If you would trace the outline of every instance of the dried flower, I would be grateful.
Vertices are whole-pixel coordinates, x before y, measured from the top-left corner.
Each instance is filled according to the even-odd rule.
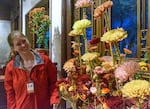
[[[102,94],[108,94],[110,91],[110,89],[108,88],[102,88],[101,91]]]
[[[72,47],[75,51],[75,49],[78,50],[79,50],[79,47],[83,44],[78,44],[77,42],[73,41],[72,42]]]
[[[78,31],[82,31],[87,28],[91,26],[91,21],[87,19],[81,19],[83,20],[79,20],[74,23],[73,28],[74,30]]]
[[[146,96],[150,96],[150,89],[148,81],[146,83],[141,80],[133,85],[128,85],[128,83],[131,84],[130,81],[135,81],[133,77],[137,75],[143,78],[145,75],[142,75],[141,72],[137,73],[140,67],[139,66],[144,64],[140,64],[135,61],[128,61],[123,63],[122,58],[126,56],[120,53],[119,44],[120,41],[127,37],[127,32],[123,30],[123,28],[112,29],[111,31],[110,24],[108,20],[108,9],[113,6],[113,1],[108,0],[94,10],[94,17],[97,18],[101,17],[102,14],[104,14],[105,25],[106,31],[101,38],[94,37],[91,41],[87,41],[86,29],[91,26],[91,21],[84,19],[76,21],[73,26],[73,30],[69,32],[68,36],[73,36],[76,42],[73,42],[72,49],[73,55],[75,58],[69,60],[64,64],[63,69],[67,72],[67,76],[65,80],[59,83],[60,92],[63,99],[70,102],[73,109],[77,108],[88,109],[101,109],[102,107],[106,109],[122,109],[127,107],[122,107],[128,104],[127,103],[123,103],[124,97],[132,98],[135,97],[142,99]],[[98,44],[100,40],[106,43],[110,51],[110,56],[104,56],[100,57],[101,53],[95,51],[99,50],[99,46],[101,48]],[[89,6],[88,3],[91,0],[77,0],[76,4],[76,8],[79,8]],[[124,49],[125,54],[130,54],[133,52],[125,48]],[[81,39],[82,37],[85,43],[81,44]],[[85,51],[82,51],[82,45]],[[134,103],[131,107],[135,107]],[[78,103],[74,105],[72,105],[73,103]],[[147,76],[148,73],[144,73]],[[117,82],[122,82],[120,83]]]
[[[115,77],[118,78],[119,82],[124,82],[128,80],[129,78],[133,77],[134,74],[139,70],[139,66],[137,62],[133,61],[128,61],[126,62],[125,62],[120,66],[116,68],[115,73]]]
[[[126,48],[123,48],[123,49],[126,55],[127,54],[132,54],[132,51]]]
[[[91,6],[92,2],[91,0],[77,0],[75,4],[75,7],[78,8],[85,8]]]
[[[119,96],[112,96],[106,99],[106,105],[111,109],[123,109],[123,101],[121,97]]]
[[[94,17],[96,18],[100,18],[103,13],[109,8],[112,7],[113,3],[112,1],[107,1],[105,2],[99,6],[94,10]]]
[[[90,50],[97,50],[98,48],[98,46],[93,46],[88,49]]]
[[[90,39],[90,44],[93,45],[94,45],[100,42],[100,38],[94,37],[94,39],[93,37],[91,41]]]
[[[105,56],[101,57],[102,59],[103,60],[107,62],[112,62],[112,57],[110,56]]]
[[[74,56],[79,55],[79,50],[74,50],[73,55],[76,55]]]
[[[99,56],[99,54],[95,52],[91,52],[93,53],[86,53],[80,58],[84,60],[82,61],[87,61],[88,62],[93,60]]]
[[[65,63],[63,67],[63,69],[67,72],[75,72],[76,70],[75,61],[74,57],[73,59],[71,59],[66,62]]]
[[[109,72],[110,70],[114,69],[113,62],[102,62],[102,67],[105,72]]]
[[[101,36],[101,41],[108,43],[111,43],[120,41],[127,37],[127,32],[124,31],[123,28],[116,28],[118,29],[114,29],[107,32],[103,34],[102,38]]]
[[[83,35],[83,31],[79,30],[73,30],[71,31],[70,31],[68,35],[71,36],[75,37],[78,36]]]
[[[104,72],[104,71],[100,66],[96,66],[94,70],[92,71],[96,74],[103,74]]]

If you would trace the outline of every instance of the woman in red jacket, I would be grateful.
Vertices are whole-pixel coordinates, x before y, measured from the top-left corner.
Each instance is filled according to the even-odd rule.
[[[18,31],[13,31],[8,37],[8,42],[12,50],[13,51],[17,53],[14,58],[12,58],[6,66],[4,84],[7,96],[7,109],[52,109],[56,109],[57,108],[53,104],[57,104],[59,102],[58,91],[56,87],[57,75],[57,71],[55,66],[51,61],[48,56],[42,54],[38,54],[31,50],[29,42],[25,35]],[[53,108],[52,108],[52,104],[53,106]]]

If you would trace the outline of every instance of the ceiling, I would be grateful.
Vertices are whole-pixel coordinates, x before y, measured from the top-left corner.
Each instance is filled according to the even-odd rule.
[[[15,7],[16,3],[17,5],[18,0],[0,0],[0,4],[3,8],[4,7],[8,9],[13,9],[11,8]]]

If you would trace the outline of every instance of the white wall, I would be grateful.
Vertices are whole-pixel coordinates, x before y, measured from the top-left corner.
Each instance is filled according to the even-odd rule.
[[[5,63],[8,59],[10,52],[10,48],[7,41],[8,34],[11,32],[11,22],[7,20],[0,20],[0,31],[1,29],[0,36],[0,64],[5,64]]]
[[[52,23],[51,28],[51,36],[52,34],[50,45],[51,43],[51,53],[52,51],[51,55],[52,61],[57,63],[57,68],[60,72],[61,70],[61,32],[62,34],[61,26],[62,22],[61,24],[62,20],[61,21],[62,12],[62,0],[51,0],[50,5],[50,13],[51,11],[50,15]]]

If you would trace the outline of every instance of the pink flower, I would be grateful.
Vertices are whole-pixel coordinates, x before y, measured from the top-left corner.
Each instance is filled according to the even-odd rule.
[[[115,77],[119,79],[119,82],[124,82],[128,80],[128,75],[126,71],[121,67],[118,67],[115,71]]]
[[[137,62],[133,61],[127,61],[129,62],[125,62],[115,70],[115,77],[119,79],[119,82],[124,82],[133,77],[135,73],[139,70],[139,66]]]
[[[95,67],[96,68],[92,71],[96,74],[103,74],[104,73],[104,69],[103,69],[99,66]]]
[[[75,7],[78,8],[83,8],[91,6],[92,2],[91,0],[77,0],[75,4]]]

